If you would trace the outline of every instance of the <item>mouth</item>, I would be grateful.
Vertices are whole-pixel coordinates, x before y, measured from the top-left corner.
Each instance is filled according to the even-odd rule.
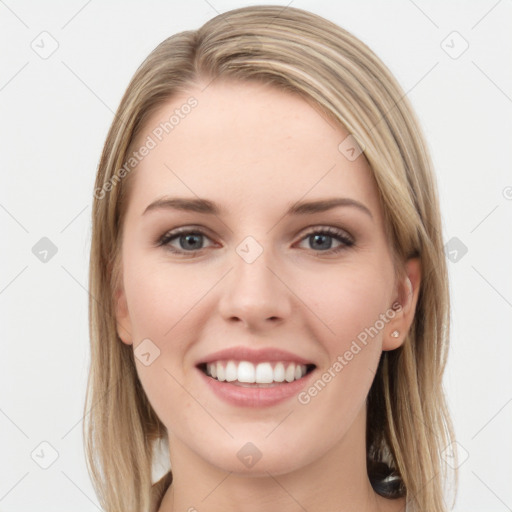
[[[222,382],[236,386],[242,387],[261,388],[283,386],[302,379],[311,373],[316,368],[316,364],[302,364],[286,361],[273,361],[254,363],[248,361],[220,360],[208,363],[201,363],[196,366],[202,373],[215,381]]]

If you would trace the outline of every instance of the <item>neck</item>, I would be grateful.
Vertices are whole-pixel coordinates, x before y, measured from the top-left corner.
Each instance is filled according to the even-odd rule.
[[[318,512],[327,510],[342,512],[357,510],[363,512],[376,512],[392,510],[400,510],[398,500],[394,503],[379,496],[373,491],[367,475],[365,435],[366,411],[363,407],[348,431],[325,453],[311,463],[281,474],[276,474],[262,467],[263,457],[254,468],[260,466],[258,473],[242,474],[223,470],[209,463],[190,450],[171,434],[169,438],[173,480],[163,499],[158,512],[167,512],[207,510],[211,512],[257,512],[268,509],[278,509],[282,512]]]

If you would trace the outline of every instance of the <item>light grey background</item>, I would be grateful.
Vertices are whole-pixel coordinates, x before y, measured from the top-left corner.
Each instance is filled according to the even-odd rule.
[[[0,511],[100,511],[87,473],[82,445],[82,411],[89,358],[87,314],[88,259],[93,182],[102,146],[118,103],[134,71],[153,48],[170,34],[198,27],[218,13],[256,2],[212,0],[129,2],[70,1],[20,2],[0,0],[0,90],[2,155],[1,160],[0,215],[2,247],[0,265],[1,350],[0,365]],[[512,1],[456,1],[298,1],[274,3],[308,9],[341,25],[368,44],[395,74],[416,109],[430,146],[439,183],[445,242],[449,242],[449,265],[452,305],[452,345],[445,382],[461,452],[460,487],[456,512],[512,511],[512,341],[510,336],[512,305],[512,175],[511,171],[512,111]],[[55,254],[43,252],[46,236],[58,250]]]

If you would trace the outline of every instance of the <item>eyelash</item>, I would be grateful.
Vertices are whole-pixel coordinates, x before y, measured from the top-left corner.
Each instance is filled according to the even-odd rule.
[[[336,248],[323,251],[313,251],[323,255],[329,255],[336,254],[353,246],[356,243],[340,229],[326,226],[328,227],[320,227],[306,233],[299,241],[302,241],[313,235],[327,235],[343,243],[344,244]],[[168,244],[173,240],[179,238],[180,236],[188,234],[199,235],[209,238],[207,234],[200,229],[193,229],[189,227],[184,227],[166,233],[158,239],[157,246],[166,246],[167,249],[174,254],[179,254],[184,256],[195,257],[199,255],[204,249],[201,249],[189,251],[180,250],[172,247]]]

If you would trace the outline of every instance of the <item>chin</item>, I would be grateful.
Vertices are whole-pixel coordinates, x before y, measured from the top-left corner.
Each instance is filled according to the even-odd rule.
[[[240,441],[240,436],[230,440],[225,446],[217,445],[220,449],[212,450],[210,445],[203,457],[211,464],[226,472],[232,472],[239,475],[255,477],[268,477],[268,474],[277,475],[289,473],[309,464],[303,450],[299,451],[294,447],[283,448],[283,443],[276,437],[273,442],[262,435],[261,443],[255,437],[246,436],[247,441]]]

